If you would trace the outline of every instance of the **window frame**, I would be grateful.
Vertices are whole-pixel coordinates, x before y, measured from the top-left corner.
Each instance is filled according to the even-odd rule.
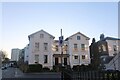
[[[81,44],[81,50],[83,50],[84,52],[85,48],[85,44]],[[84,45],[84,46],[83,47],[83,45]]]
[[[40,34],[40,38],[44,38],[44,34]]]
[[[82,38],[79,36],[77,36],[77,40],[80,40]]]
[[[86,56],[84,55],[82,55],[82,59],[85,60],[86,58]]]
[[[75,60],[78,60],[78,56],[76,54],[74,57]]]
[[[40,46],[39,42],[35,42],[35,50],[38,51],[39,51],[39,46],[40,48],[39,44]]]
[[[48,49],[48,43],[44,43],[44,50],[47,51]]]
[[[39,63],[39,54],[35,54],[35,64],[36,62]]]
[[[75,43],[74,45],[74,49],[77,49],[78,48],[78,44]]]
[[[48,62],[48,55],[44,55],[44,64],[47,64]]]

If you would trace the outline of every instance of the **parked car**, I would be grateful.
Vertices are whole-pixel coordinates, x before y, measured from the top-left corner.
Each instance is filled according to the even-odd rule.
[[[2,70],[7,69],[7,68],[8,67],[2,66]]]

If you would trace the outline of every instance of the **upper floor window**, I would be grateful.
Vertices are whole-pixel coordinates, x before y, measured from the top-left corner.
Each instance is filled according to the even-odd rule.
[[[48,55],[44,55],[44,63],[48,63]]]
[[[74,49],[77,49],[77,44],[74,44]]]
[[[101,52],[102,52],[101,46],[98,47],[100,53]]]
[[[80,36],[77,36],[77,40],[80,40]]]
[[[85,59],[85,55],[82,55],[82,59]]]
[[[40,38],[44,38],[44,34],[40,34]]]
[[[39,42],[36,42],[35,45],[35,50],[39,50]]]
[[[85,50],[85,44],[81,44],[81,50]]]
[[[56,51],[58,51],[58,45],[55,46]]]
[[[117,51],[117,47],[118,46],[114,45],[113,46],[114,51]]]
[[[48,43],[44,43],[44,50],[48,50]]]
[[[103,45],[102,46],[103,51],[106,51],[106,47],[107,46]]]

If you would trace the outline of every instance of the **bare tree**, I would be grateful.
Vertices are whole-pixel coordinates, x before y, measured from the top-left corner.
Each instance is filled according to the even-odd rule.
[[[6,51],[0,50],[0,56],[2,61],[6,60],[4,59],[7,58],[7,54]]]

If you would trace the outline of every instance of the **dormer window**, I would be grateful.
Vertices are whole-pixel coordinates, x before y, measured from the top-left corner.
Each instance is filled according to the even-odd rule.
[[[77,40],[80,40],[80,36],[77,36]]]
[[[40,38],[44,38],[44,34],[40,34]]]

